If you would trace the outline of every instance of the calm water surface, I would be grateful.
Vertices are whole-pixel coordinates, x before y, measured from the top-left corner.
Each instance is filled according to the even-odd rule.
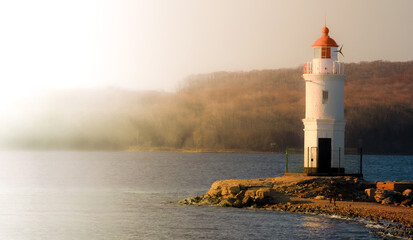
[[[205,153],[120,153],[98,152],[0,152],[0,239],[379,239],[365,223],[327,217],[268,211],[212,207],[182,206],[174,202],[182,198],[204,194],[215,180],[235,178],[260,178],[281,176],[285,170],[285,156],[280,154],[227,154]],[[413,156],[364,156],[365,178],[369,180],[413,180]]]

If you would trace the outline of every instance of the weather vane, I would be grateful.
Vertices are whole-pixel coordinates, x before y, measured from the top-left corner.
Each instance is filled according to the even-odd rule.
[[[335,50],[334,52],[338,52],[339,53],[344,57],[343,53],[342,52],[343,45],[342,44],[339,50]]]

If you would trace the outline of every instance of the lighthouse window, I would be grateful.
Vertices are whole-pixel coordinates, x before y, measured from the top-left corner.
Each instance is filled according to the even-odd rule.
[[[322,58],[331,58],[331,49],[329,48],[322,48],[321,57]]]
[[[323,91],[322,94],[322,103],[324,104],[328,102],[328,91]]]
[[[314,58],[321,58],[321,48],[314,48]]]

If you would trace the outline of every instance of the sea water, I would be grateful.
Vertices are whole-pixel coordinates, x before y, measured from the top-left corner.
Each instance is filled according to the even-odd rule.
[[[239,178],[244,179],[282,176],[285,170],[285,155],[279,154],[184,153],[131,153],[109,152],[0,152],[0,239],[380,239],[366,223],[322,216],[273,211],[212,207],[183,206],[176,203],[179,199],[204,194],[215,180]],[[366,180],[412,180],[413,164],[413,156],[363,156],[364,171]]]

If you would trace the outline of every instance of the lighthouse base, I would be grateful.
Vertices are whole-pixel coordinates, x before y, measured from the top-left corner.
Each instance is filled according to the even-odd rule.
[[[350,176],[354,177],[363,178],[363,174],[353,173],[349,173],[345,174],[345,173],[340,174],[336,173],[297,173],[285,172],[284,176],[318,176],[322,177],[323,176]]]
[[[310,167],[305,167],[303,172],[309,175],[311,175],[310,174],[314,176],[318,175],[329,176],[338,176],[345,175],[345,168],[336,168],[322,169]]]

